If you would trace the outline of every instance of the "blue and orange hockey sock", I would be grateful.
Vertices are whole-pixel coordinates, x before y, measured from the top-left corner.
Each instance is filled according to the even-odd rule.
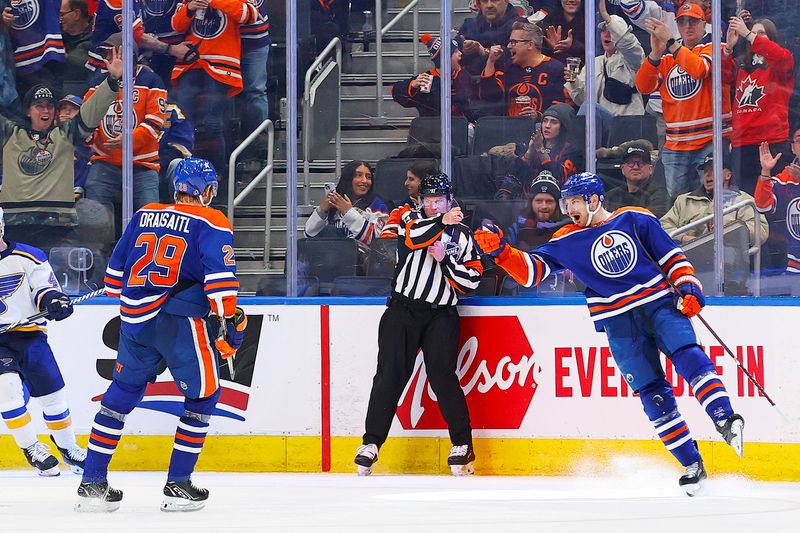
[[[212,396],[202,399],[194,399],[186,398],[184,404],[184,413],[179,420],[176,432],[168,473],[168,481],[187,481],[191,476],[201,453],[208,430],[212,413],[220,395],[220,388]]]
[[[672,388],[666,380],[662,379],[648,385],[638,392],[646,414],[653,424],[664,445],[683,466],[688,466],[700,460],[700,455],[686,423],[678,410]]]
[[[709,358],[698,345],[693,345],[676,351],[670,358],[679,374],[691,385],[695,397],[709,416],[715,423],[726,420],[734,414],[727,391]]]

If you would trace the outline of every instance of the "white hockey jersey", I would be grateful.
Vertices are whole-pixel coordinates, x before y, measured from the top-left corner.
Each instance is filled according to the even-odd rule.
[[[24,319],[39,312],[39,304],[46,293],[52,291],[62,291],[44,252],[34,247],[23,244],[11,242],[6,250],[0,252],[0,326],[10,324]],[[15,328],[11,331],[44,331],[45,320],[41,319],[34,324]]]

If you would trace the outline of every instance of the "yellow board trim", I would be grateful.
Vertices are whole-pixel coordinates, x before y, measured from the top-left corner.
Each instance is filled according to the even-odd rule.
[[[523,439],[475,439],[476,473],[480,475],[535,475],[540,476],[601,475],[614,469],[613,460],[622,456],[638,456],[672,466],[678,476],[682,469],[658,441]],[[252,472],[321,472],[321,438],[312,436],[212,436],[207,439],[197,467],[199,471]],[[729,446],[721,442],[700,442],[700,449],[710,475],[736,474],[763,481],[800,481],[800,444],[746,443],[744,459],[738,458]],[[448,438],[390,437],[380,452],[380,457],[374,468],[375,474],[449,474],[447,459],[451,445]],[[112,461],[112,470],[131,471],[166,471],[174,442],[174,436],[123,436]],[[353,461],[355,450],[361,443],[360,437],[332,437],[331,442],[331,472],[356,473]],[[30,468],[10,435],[0,435],[0,469],[25,469]],[[77,438],[84,448],[88,440],[85,435]],[[50,438],[42,436],[41,440],[46,443]]]
[[[23,427],[31,422],[31,416],[27,411],[25,414],[17,418],[9,420],[5,420],[6,426],[11,430],[17,429]]]

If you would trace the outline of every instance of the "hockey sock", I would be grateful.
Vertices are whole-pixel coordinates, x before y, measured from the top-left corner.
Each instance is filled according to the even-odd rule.
[[[698,345],[692,345],[678,350],[670,357],[678,373],[691,385],[695,397],[709,416],[715,423],[729,418],[734,413],[730,402],[730,398],[713,365],[708,357]]]
[[[169,467],[168,481],[187,481],[193,472],[198,459],[203,447],[205,438],[207,434],[211,415],[220,395],[220,388],[215,393],[205,399],[194,399],[186,398],[184,404],[184,413],[179,420],[175,436],[174,444]]]
[[[95,417],[90,435],[83,477],[83,482],[104,482],[107,477],[108,466],[122,434],[125,418],[141,400],[146,387],[146,383],[139,386],[131,385],[114,380],[109,387],[102,400],[100,410]]]
[[[653,424],[664,445],[684,467],[690,465],[700,460],[700,455],[692,438],[688,427],[678,409],[672,388],[666,380],[660,379],[644,387],[639,393],[645,412]]]
[[[22,448],[27,448],[35,443],[38,439],[27,408],[22,383],[18,374],[12,372],[0,374],[0,414],[18,446]]]
[[[43,417],[47,427],[51,432],[56,443],[61,448],[71,448],[77,446],[74,429],[72,425],[70,413],[67,404],[65,390],[63,388],[55,392],[36,398],[43,408]]]

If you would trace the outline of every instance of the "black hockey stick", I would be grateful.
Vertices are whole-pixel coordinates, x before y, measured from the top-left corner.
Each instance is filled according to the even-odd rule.
[[[7,332],[17,327],[28,325],[42,318],[46,318],[48,314],[47,310],[38,313],[4,326],[0,327],[0,334]],[[73,305],[82,302],[91,298],[105,294],[105,288],[93,291],[71,300],[69,304]]]

